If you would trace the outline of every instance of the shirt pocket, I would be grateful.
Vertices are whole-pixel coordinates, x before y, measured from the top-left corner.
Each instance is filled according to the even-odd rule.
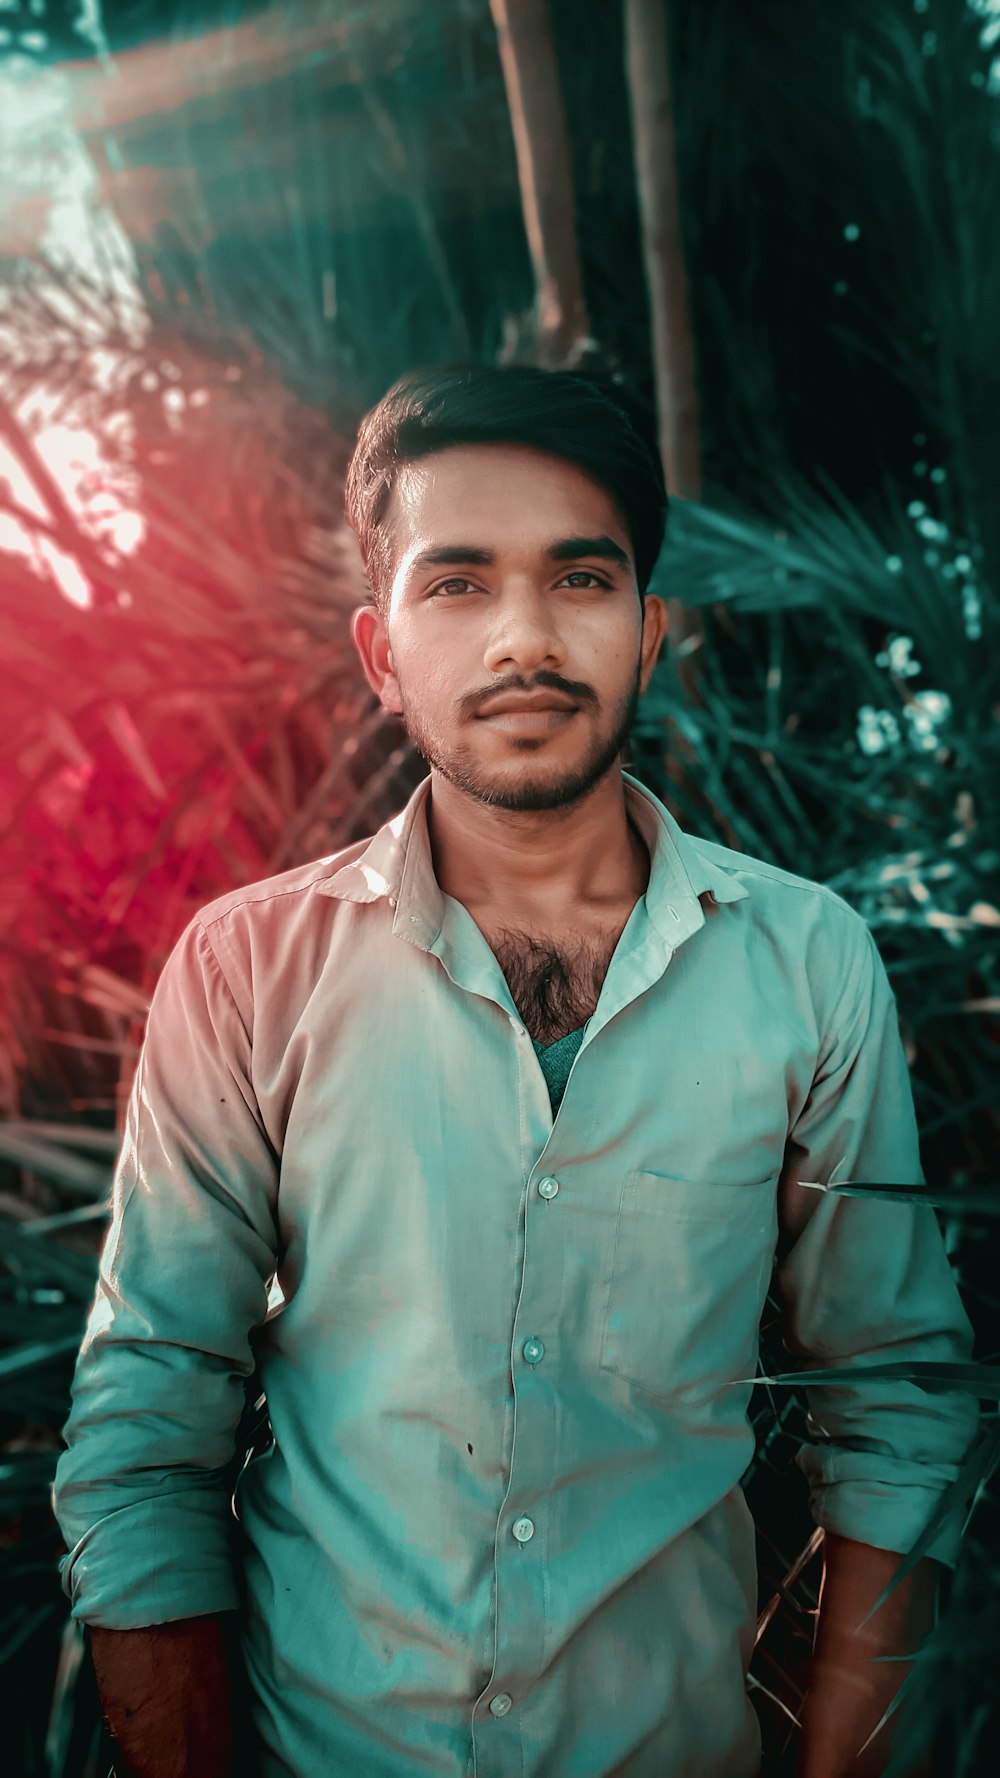
[[[735,1185],[679,1178],[634,1170],[625,1176],[620,1200],[601,1352],[601,1368],[660,1398],[704,1399],[738,1378],[753,1377],[757,1359],[760,1320],[774,1256],[777,1233],[777,1172],[761,1181]]]

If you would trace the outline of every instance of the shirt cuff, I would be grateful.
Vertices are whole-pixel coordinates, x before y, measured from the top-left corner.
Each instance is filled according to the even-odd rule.
[[[810,1509],[816,1524],[833,1534],[888,1551],[909,1554],[937,1511],[954,1472],[935,1475],[933,1468],[926,1482],[912,1481],[913,1465],[898,1461],[898,1476],[891,1474],[897,1466],[892,1460],[863,1453],[832,1452],[809,1444],[801,1449],[795,1461],[808,1480]],[[957,1497],[924,1554],[952,1568],[957,1564],[968,1500]]]
[[[70,1616],[77,1621],[108,1629],[129,1630],[186,1618],[240,1609],[240,1597],[235,1574],[232,1531],[223,1514],[231,1516],[230,1499],[215,1492],[189,1491],[133,1503],[108,1514],[92,1526],[58,1563],[62,1590],[71,1602]]]

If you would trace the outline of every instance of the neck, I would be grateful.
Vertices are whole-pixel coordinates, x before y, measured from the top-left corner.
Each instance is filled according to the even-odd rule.
[[[427,806],[427,822],[435,874],[442,891],[472,909],[488,909],[498,913],[558,915],[578,911],[616,910],[625,902],[633,904],[648,886],[650,863],[647,847],[628,817],[621,773],[609,773],[585,798],[571,806],[533,811],[510,811],[483,804],[434,775]]]

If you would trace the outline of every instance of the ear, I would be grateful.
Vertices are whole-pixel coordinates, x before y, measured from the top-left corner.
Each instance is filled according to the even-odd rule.
[[[669,626],[668,610],[664,601],[655,594],[647,594],[644,603],[641,652],[640,692],[645,693],[662,648]]]
[[[384,708],[396,714],[402,714],[402,702],[393,664],[385,624],[377,609],[372,604],[366,604],[353,611],[350,624],[351,636],[359,655],[366,679],[375,692]]]

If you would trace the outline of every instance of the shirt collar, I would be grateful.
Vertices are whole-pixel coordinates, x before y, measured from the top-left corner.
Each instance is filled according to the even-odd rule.
[[[427,801],[432,781],[430,773],[417,786],[406,805],[377,831],[358,856],[315,884],[316,892],[362,905],[385,899],[397,913],[394,929],[419,927],[427,934],[440,930],[442,897],[433,869],[427,824]],[[648,916],[675,945],[681,935],[677,925],[690,932],[705,922],[701,898],[707,895],[718,905],[747,897],[748,889],[729,871],[714,863],[699,850],[697,841],[685,833],[661,801],[629,772],[622,770],[627,812],[650,850],[651,866],[646,902]]]

